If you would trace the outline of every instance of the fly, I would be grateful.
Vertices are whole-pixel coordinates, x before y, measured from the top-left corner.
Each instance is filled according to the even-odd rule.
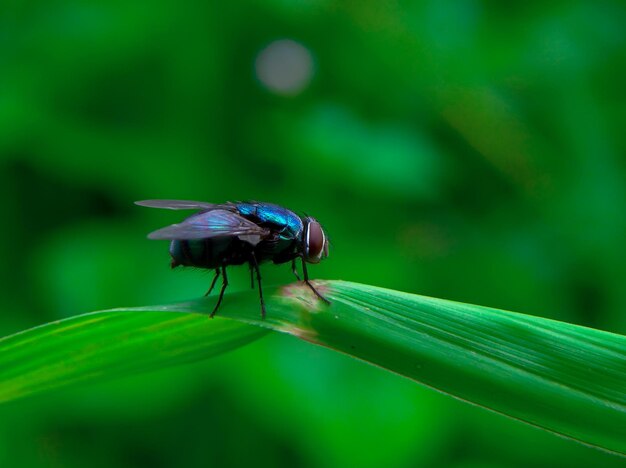
[[[251,272],[251,283],[254,288],[254,278],[258,284],[262,318],[266,315],[261,283],[260,263],[271,261],[275,264],[291,263],[293,275],[300,281],[296,266],[296,260],[301,259],[304,281],[317,297],[327,303],[331,303],[320,294],[310,282],[306,263],[317,263],[328,256],[328,239],[319,222],[314,218],[308,216],[302,217],[280,205],[258,202],[244,202],[217,204],[195,201],[173,200],[146,200],[134,202],[138,205],[155,208],[178,210],[199,210],[180,223],[171,225],[150,233],[147,238],[170,240],[171,267],[188,266],[215,270],[215,275],[205,297],[211,293],[220,275],[222,276],[222,284],[218,300],[210,316],[214,316],[219,307],[228,284],[226,266],[248,264]]]

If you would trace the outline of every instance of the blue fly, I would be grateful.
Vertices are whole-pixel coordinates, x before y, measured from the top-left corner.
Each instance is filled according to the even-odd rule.
[[[278,264],[291,262],[294,275],[300,280],[296,267],[296,259],[301,258],[304,281],[321,300],[328,302],[309,281],[306,263],[317,263],[328,256],[328,239],[319,222],[310,216],[302,217],[283,207],[271,203],[249,202],[214,204],[196,201],[174,200],[147,200],[134,202],[138,205],[147,207],[176,210],[199,210],[180,223],[171,225],[150,233],[147,238],[170,240],[171,267],[190,266],[215,270],[215,275],[206,296],[211,293],[221,273],[222,285],[218,300],[210,316],[214,316],[220,305],[228,283],[226,266],[248,264],[252,275],[256,274],[260,298],[262,318],[266,314],[262,291],[259,264],[268,261]],[[254,288],[254,276],[250,277]]]

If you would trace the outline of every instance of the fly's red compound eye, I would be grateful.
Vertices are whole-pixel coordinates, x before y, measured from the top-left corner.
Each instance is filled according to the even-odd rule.
[[[327,249],[326,244],[326,238],[323,230],[320,224],[312,219],[307,223],[305,242],[305,252],[306,260],[311,263],[318,263],[320,260],[325,249]]]

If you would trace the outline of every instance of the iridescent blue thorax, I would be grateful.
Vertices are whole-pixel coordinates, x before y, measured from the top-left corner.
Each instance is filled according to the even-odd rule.
[[[243,216],[261,225],[265,225],[273,230],[278,231],[281,238],[287,240],[300,239],[304,228],[302,220],[298,215],[287,209],[277,205],[266,203],[251,203],[236,203],[235,206],[238,212]]]

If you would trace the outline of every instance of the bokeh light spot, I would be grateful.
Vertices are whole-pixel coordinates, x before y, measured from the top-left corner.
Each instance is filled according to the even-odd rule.
[[[310,83],[314,69],[313,59],[309,50],[298,42],[288,39],[283,39],[272,42],[257,54],[255,65],[255,70],[258,80],[269,90],[277,94],[291,96],[296,95],[303,91]]]

